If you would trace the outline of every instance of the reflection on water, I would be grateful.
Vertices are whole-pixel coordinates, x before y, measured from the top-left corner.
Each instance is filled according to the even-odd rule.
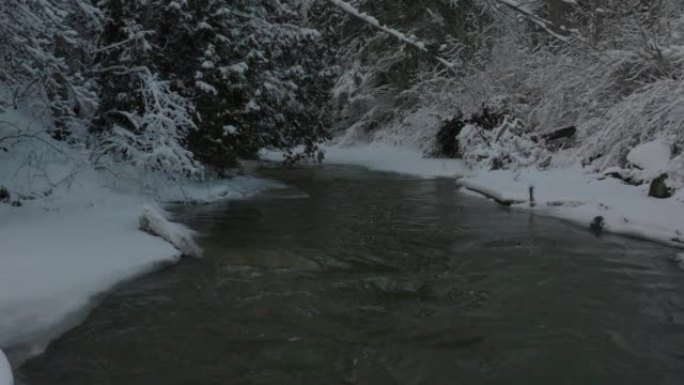
[[[684,273],[667,260],[672,251],[658,246],[619,238],[594,238],[588,231],[458,194],[453,180],[424,180],[347,168],[268,171],[266,175],[283,180],[293,188],[271,192],[250,201],[178,208],[179,218],[201,232],[208,256],[201,260],[187,260],[170,269],[142,278],[109,295],[83,324],[52,344],[45,355],[27,362],[20,371],[21,380],[31,385],[54,384],[489,384],[684,384]]]

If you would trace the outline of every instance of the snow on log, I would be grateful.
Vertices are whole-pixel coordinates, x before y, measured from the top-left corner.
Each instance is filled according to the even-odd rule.
[[[194,232],[183,225],[169,221],[164,215],[162,210],[149,205],[143,206],[143,212],[139,219],[139,226],[140,230],[161,238],[168,242],[180,251],[186,256],[195,257],[200,258],[203,253],[202,249],[196,244],[193,238]]]
[[[7,359],[2,350],[0,350],[0,385],[13,385],[13,377],[11,367]]]

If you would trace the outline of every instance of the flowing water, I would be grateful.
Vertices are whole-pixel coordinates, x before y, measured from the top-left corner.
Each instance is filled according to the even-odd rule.
[[[21,382],[31,385],[283,384],[684,384],[684,273],[669,259],[674,251],[652,244],[613,237],[594,238],[587,230],[518,210],[512,210],[459,193],[453,179],[424,180],[351,168],[326,167],[295,170],[266,170],[265,176],[285,181],[291,188],[272,191],[247,201],[177,208],[178,218],[201,232],[207,258],[188,261],[129,283],[107,296],[85,322],[51,344],[46,353],[25,363],[18,372]]]

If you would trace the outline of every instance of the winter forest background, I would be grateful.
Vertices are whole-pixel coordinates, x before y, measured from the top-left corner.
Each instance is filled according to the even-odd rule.
[[[291,162],[306,157],[320,158],[320,144],[333,137],[340,145],[373,142],[416,147],[429,156],[463,158],[470,166],[490,168],[549,167],[575,161],[634,183],[648,182],[654,177],[629,164],[628,151],[641,143],[660,140],[667,144],[670,184],[681,185],[684,177],[684,84],[684,5],[678,0],[299,0],[138,0],[3,0],[0,13],[0,185],[11,187],[1,194],[21,200],[47,194],[61,184],[70,184],[80,170],[93,168],[117,177],[135,179],[144,187],[222,176],[242,159],[255,158],[263,148],[283,150]],[[57,179],[45,170],[58,163],[70,165]]]

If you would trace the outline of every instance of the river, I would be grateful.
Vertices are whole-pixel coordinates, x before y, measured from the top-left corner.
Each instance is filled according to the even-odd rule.
[[[82,324],[52,343],[45,354],[28,361],[16,372],[21,383],[32,385],[271,384],[546,384],[684,384],[684,273],[670,259],[674,251],[657,245],[610,236],[596,238],[588,230],[458,193],[454,179],[420,179],[353,168],[330,167],[264,171],[264,176],[282,181],[291,187],[270,191],[250,200],[173,208],[179,219],[199,231],[207,256],[202,259],[187,259],[175,266],[128,283],[109,294]]]

